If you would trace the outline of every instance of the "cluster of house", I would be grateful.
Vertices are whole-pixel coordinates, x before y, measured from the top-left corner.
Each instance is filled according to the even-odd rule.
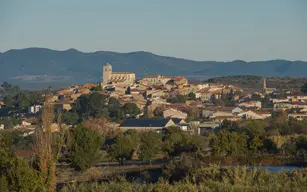
[[[197,125],[199,134],[203,134],[220,126],[223,120],[237,121],[243,119],[264,119],[271,116],[272,111],[295,109],[295,113],[292,112],[289,116],[300,120],[307,117],[307,95],[289,95],[285,98],[271,99],[274,108],[263,108],[261,101],[252,101],[250,93],[245,93],[241,88],[230,85],[212,84],[189,84],[188,80],[183,76],[171,77],[160,75],[149,75],[137,81],[134,72],[113,72],[110,63],[102,67],[103,82],[99,85],[102,87],[101,93],[118,99],[121,104],[130,103],[135,103],[143,112],[146,105],[148,119],[144,119],[140,118],[144,113],[139,114],[136,119],[128,119],[117,125],[111,125],[123,129],[135,129],[140,130],[149,129],[160,130],[163,128],[174,126],[179,126],[182,130],[189,131],[193,126]],[[45,95],[46,101],[54,105],[55,109],[70,110],[72,105],[79,96],[86,94],[90,94],[92,88],[97,86],[97,84],[86,84],[80,86],[76,85],[72,85],[68,88],[62,89],[53,94]],[[224,95],[229,93],[233,91],[232,100],[236,101],[237,106],[231,107],[226,107],[216,106],[210,102],[213,98],[218,99]],[[186,96],[193,92],[196,100],[186,100],[182,103],[169,103],[167,99],[173,97],[180,95]],[[37,105],[29,107],[29,113],[36,114],[43,106]],[[206,121],[188,121],[190,115],[197,117]],[[24,124],[14,128],[29,130],[30,125]],[[275,90],[267,88],[264,79],[264,95]],[[153,117],[158,107],[162,117],[158,119]],[[264,98],[263,94],[255,91],[253,94]],[[57,130],[55,124],[53,131]],[[31,127],[27,134],[31,133]],[[2,103],[0,101],[0,108]]]

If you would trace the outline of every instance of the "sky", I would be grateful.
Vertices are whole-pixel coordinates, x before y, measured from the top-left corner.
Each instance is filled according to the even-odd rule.
[[[18,49],[32,47],[41,47],[59,50],[64,50],[72,48],[85,52],[93,52],[99,50],[121,52],[148,51],[156,54],[203,61],[215,60],[220,61],[242,60],[253,61],[277,59],[298,60],[307,61],[307,0],[258,0],[254,1],[244,0],[154,0],[70,0],[0,0],[0,52],[4,52],[10,49]]]

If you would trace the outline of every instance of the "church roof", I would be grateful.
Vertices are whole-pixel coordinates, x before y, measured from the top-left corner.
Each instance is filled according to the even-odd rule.
[[[112,72],[112,74],[134,74],[136,73],[130,72]]]

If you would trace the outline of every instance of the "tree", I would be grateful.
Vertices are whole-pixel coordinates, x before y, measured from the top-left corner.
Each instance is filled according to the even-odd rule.
[[[215,155],[231,155],[244,154],[247,150],[247,138],[248,138],[243,132],[242,134],[237,132],[229,132],[229,131],[224,129],[224,130],[219,131],[217,135],[213,138],[212,142],[212,146],[213,152]]]
[[[23,109],[29,107],[31,104],[29,99],[29,95],[25,93],[21,92],[17,94],[14,99],[15,101],[15,107],[17,107],[19,109]]]
[[[169,157],[174,157],[180,155],[183,151],[184,153],[183,149],[185,145],[185,136],[186,136],[180,128],[176,127],[171,127],[167,129],[165,134],[163,138],[163,151],[167,153]]]
[[[97,163],[100,159],[101,158],[101,154],[100,149],[104,142],[104,138],[99,134],[80,125],[80,126],[76,127],[71,133],[72,142],[71,151],[71,158],[72,162],[76,167],[82,171],[83,171],[91,167]]]
[[[80,118],[78,114],[76,112],[72,111],[73,112],[68,111],[64,111],[66,112],[63,112],[62,119],[63,117],[63,122],[69,125],[74,125],[78,124]]]
[[[52,105],[47,103],[45,103],[43,107],[42,114],[42,123],[40,127],[36,130],[35,135],[36,133],[35,143],[33,147],[34,150],[36,154],[36,162],[38,166],[38,168],[41,173],[41,178],[47,186],[49,190],[50,191],[54,191],[56,186],[56,177],[55,173],[56,167],[56,163],[55,165],[56,157],[54,153],[53,155],[52,146],[53,144],[51,127],[53,122],[54,122],[54,109]]]
[[[161,135],[157,133],[152,131],[147,131],[149,132],[145,132],[141,133],[141,137],[140,152],[140,159],[146,161],[150,161],[160,152],[162,144]]]
[[[195,93],[191,92],[188,94],[189,101],[190,100],[196,100],[196,96]]]
[[[88,119],[86,118],[92,117],[97,118],[103,116],[108,116],[108,110],[106,107],[106,96],[103,95],[97,92],[95,92],[90,95],[83,95],[78,98],[73,107],[72,110],[73,111],[77,112],[80,117],[83,118]]]
[[[224,129],[231,132],[237,132],[241,130],[237,122],[232,121],[228,120],[224,120],[221,125],[220,128],[221,130]]]
[[[301,92],[304,92],[302,93],[307,94],[307,83],[305,83],[301,88]]]
[[[13,99],[11,95],[8,95],[4,97],[4,100],[3,100],[6,107],[12,107],[13,103]]]
[[[212,95],[210,100],[212,101],[210,102],[217,106],[224,106],[225,104],[223,100],[221,99],[216,98],[216,96],[214,95]]]
[[[255,151],[261,149],[261,148],[263,145],[263,140],[265,132],[266,123],[262,121],[252,120],[253,121],[248,121],[247,125],[244,127],[246,127],[247,135],[249,136],[248,141],[248,145],[251,150]]]
[[[123,114],[124,112],[125,117],[135,118],[139,113],[140,115],[140,110],[135,103],[125,103],[123,107],[122,108]]]
[[[256,94],[252,94],[251,99],[253,101],[262,101],[262,99],[260,95]]]
[[[45,191],[46,187],[42,180],[39,172],[32,167],[24,160],[20,158],[17,158],[15,154],[11,151],[10,147],[9,142],[4,134],[0,132],[0,189],[5,192],[12,191]]]
[[[117,137],[114,144],[111,147],[109,151],[110,156],[115,159],[118,160],[119,164],[122,165],[124,160],[131,159],[133,153],[135,148],[136,148],[136,143],[133,137],[129,135],[126,135],[122,134],[118,136]]]

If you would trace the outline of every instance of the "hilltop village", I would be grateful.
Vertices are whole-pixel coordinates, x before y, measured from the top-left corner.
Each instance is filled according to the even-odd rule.
[[[63,111],[63,114],[69,119],[76,119],[73,121],[64,119],[63,125],[69,127],[74,126],[82,114],[82,108],[88,107],[81,101],[88,96],[99,93],[99,99],[104,100],[99,102],[96,107],[104,108],[102,113],[108,120],[108,124],[114,129],[118,129],[125,130],[130,129],[143,130],[150,129],[159,131],[166,127],[177,126],[186,131],[191,131],[191,125],[197,125],[199,134],[203,135],[219,127],[224,120],[235,121],[246,119],[262,120],[271,117],[274,111],[286,111],[289,117],[301,120],[307,116],[307,96],[299,91],[279,90],[275,88],[268,88],[265,77],[263,80],[263,92],[254,92],[249,89],[243,89],[234,85],[217,84],[208,82],[202,83],[189,83],[188,79],[182,76],[171,77],[161,74],[147,75],[140,79],[136,79],[136,74],[132,72],[114,72],[110,64],[102,65],[102,80],[100,84],[71,85],[69,88],[64,88],[53,92],[43,93],[39,102],[29,106],[24,110],[15,114],[23,120],[19,123],[14,125],[14,129],[24,132],[25,136],[34,133],[36,125],[35,120],[35,114],[39,113],[42,107],[43,101],[53,105],[55,109]],[[10,128],[11,124],[7,125],[3,120],[0,125],[0,129]],[[55,122],[51,130],[56,131],[60,128]],[[0,107],[5,108],[5,99],[0,101]],[[121,107],[127,108],[125,112]],[[120,114],[115,110],[121,110]],[[112,112],[112,107],[115,108]]]

